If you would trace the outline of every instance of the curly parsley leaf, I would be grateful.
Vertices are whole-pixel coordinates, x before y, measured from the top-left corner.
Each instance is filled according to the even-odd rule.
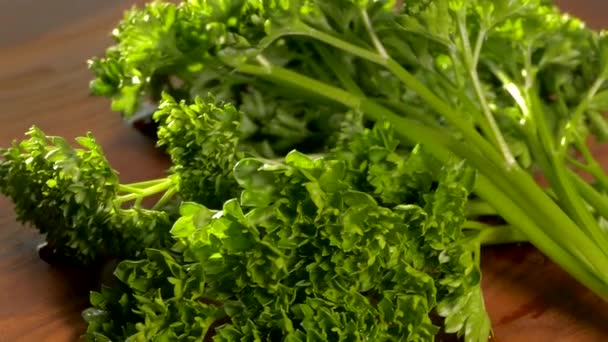
[[[418,169],[429,181],[413,182],[402,188],[420,193],[397,205],[384,206],[375,199],[390,198],[391,189],[379,187],[375,196],[365,192],[384,169],[387,179],[394,171],[383,166],[396,160],[396,154],[416,165],[431,158],[418,147],[410,156],[392,143],[386,144],[371,137],[385,137],[386,142],[395,141],[389,125],[378,125],[353,136],[347,151],[357,155],[349,160],[330,155],[314,159],[295,151],[288,154],[282,163],[250,158],[241,159],[235,167],[234,176],[243,190],[239,198],[226,201],[219,212],[193,202],[184,202],[171,232],[182,246],[178,253],[149,251],[146,260],[124,263],[116,270],[125,299],[119,299],[110,292],[95,294],[92,312],[96,313],[89,326],[89,337],[150,338],[154,336],[169,336],[187,340],[213,336],[213,341],[263,340],[306,341],[311,340],[362,341],[366,340],[389,341],[397,340],[430,341],[440,329],[430,320],[434,312],[446,317],[451,333],[465,334],[473,342],[473,336],[489,336],[489,325],[477,325],[474,332],[469,331],[472,323],[488,323],[483,301],[470,301],[471,293],[480,293],[479,265],[475,258],[480,248],[463,230],[465,203],[472,188],[474,173],[460,162],[437,170],[434,163]],[[132,312],[124,331],[113,318],[115,312]],[[458,318],[469,325],[455,324]],[[192,315],[198,317],[196,324],[190,320]],[[393,154],[381,152],[388,147]]]

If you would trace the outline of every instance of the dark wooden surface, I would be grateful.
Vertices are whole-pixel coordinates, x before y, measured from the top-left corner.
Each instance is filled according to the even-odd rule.
[[[89,97],[87,87],[90,77],[85,62],[88,57],[101,54],[109,42],[108,33],[122,15],[122,11],[136,2],[126,0],[0,0],[0,146],[5,146],[15,139],[19,139],[31,125],[36,124],[48,133],[71,138],[89,131],[94,133],[103,146],[111,162],[126,182],[162,175],[166,162],[149,141],[122,124],[118,116],[110,112],[107,100]],[[486,248],[483,259],[484,289],[487,305],[492,317],[496,341],[562,341],[599,342],[608,341],[608,305],[589,293],[529,245]],[[75,341],[85,328],[79,312],[86,306],[88,290],[96,275],[92,271],[49,266],[38,258],[35,247],[43,240],[34,231],[17,223],[9,201],[0,196],[0,341]],[[584,19],[594,28],[608,27],[608,3],[603,0],[561,0],[560,6]]]

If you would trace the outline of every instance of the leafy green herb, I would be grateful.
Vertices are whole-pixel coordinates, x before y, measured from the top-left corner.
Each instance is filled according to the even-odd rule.
[[[478,233],[462,229],[465,220],[465,205],[474,182],[475,173],[459,161],[445,167],[432,163],[420,167],[420,160],[432,158],[418,147],[410,157],[395,154],[398,145],[388,124],[355,135],[349,146],[352,161],[332,156],[314,159],[295,151],[287,155],[284,163],[269,163],[253,158],[240,159],[233,172],[243,191],[240,198],[227,201],[220,212],[192,202],[184,202],[171,232],[184,246],[181,252],[173,253],[149,250],[147,260],[121,263],[116,273],[125,289],[120,297],[109,289],[92,295],[93,308],[87,312],[90,339],[161,339],[197,340],[213,335],[213,341],[257,340],[315,341],[391,341],[399,339],[418,341],[432,340],[439,328],[431,322],[433,312],[446,317],[446,331],[466,336],[469,341],[486,340],[491,326],[484,308],[480,287]],[[383,206],[362,189],[372,188],[375,179],[395,173],[386,167],[380,176],[379,166],[392,163],[391,159],[402,161],[429,180],[411,186],[411,192],[420,192],[416,200],[389,207]],[[393,189],[377,188],[378,198]],[[127,320],[123,319],[125,311],[133,313]]]
[[[173,163],[167,178],[122,185],[91,136],[78,139],[80,150],[33,127],[28,139],[0,151],[0,192],[13,199],[19,220],[33,223],[59,252],[84,263],[109,256],[125,259],[115,271],[120,284],[91,294],[92,308],[85,312],[88,340],[341,341],[431,341],[440,327],[469,341],[487,341],[491,326],[483,302],[479,272],[480,245],[528,240],[597,295],[608,297],[608,237],[606,233],[608,178],[585,144],[588,138],[607,139],[608,129],[602,113],[608,109],[608,41],[606,33],[589,30],[579,20],[563,14],[548,0],[417,0],[404,2],[384,0],[229,0],[169,2],[159,0],[129,11],[113,33],[116,42],[103,57],[91,59],[92,93],[112,98],[112,108],[129,118],[148,103],[157,106],[158,144],[167,151]],[[475,219],[488,215],[500,216],[507,225],[491,226]],[[141,207],[144,197],[163,194],[152,210]],[[551,186],[544,190],[533,179],[539,172]],[[595,179],[589,185],[574,171],[584,171]],[[169,205],[179,205],[179,216]]]
[[[232,170],[239,156],[240,126],[241,114],[230,104],[219,107],[214,104],[215,100],[209,98],[206,102],[198,97],[193,104],[188,105],[183,101],[179,103],[167,95],[159,109],[154,115],[154,119],[159,123],[158,136],[158,145],[167,149],[173,164],[170,172],[178,178],[178,190],[182,198],[187,201],[195,201],[216,208],[220,208],[224,200],[231,198],[237,194],[236,181],[231,176]]]
[[[34,127],[28,132],[29,138],[0,151],[0,191],[13,200],[19,221],[32,223],[46,237],[50,247],[58,254],[84,264],[111,258],[136,258],[147,248],[162,248],[170,246],[173,242],[168,233],[175,213],[169,208],[179,199],[195,200],[210,207],[219,208],[223,202],[239,192],[231,173],[238,157],[239,129],[239,114],[232,105],[217,106],[212,98],[206,102],[199,100],[193,105],[178,104],[168,96],[164,104],[156,114],[159,125],[159,145],[166,148],[173,162],[169,175],[165,178],[120,185],[116,171],[111,168],[100,147],[91,134],[76,139],[81,148],[74,148],[61,137],[47,136],[38,128]],[[143,200],[153,195],[162,195],[152,209],[142,207]]]
[[[203,39],[185,41],[179,33],[166,38],[151,38],[160,54],[171,52],[163,46],[203,47],[209,54],[194,56],[202,68],[183,71],[150,63],[147,75],[176,75],[181,79],[192,79],[211,72],[221,72],[227,80],[244,79],[246,85],[269,97],[280,92],[282,100],[311,98],[320,111],[329,106],[336,112],[360,111],[370,121],[388,120],[403,141],[413,145],[420,143],[442,163],[452,153],[464,159],[480,173],[474,193],[488,203],[509,223],[521,230],[533,244],[584,284],[603,297],[608,296],[608,279],[604,271],[608,266],[608,238],[597,220],[608,216],[605,195],[608,179],[585,145],[588,136],[606,137],[606,123],[599,113],[604,111],[608,62],[606,34],[587,29],[579,20],[563,14],[548,0],[397,1],[327,1],[304,0],[280,1],[223,1],[208,2],[188,1],[175,6],[174,13],[213,13],[214,19],[226,14],[218,40],[212,41],[205,38],[218,31],[201,26]],[[136,59],[138,48],[124,49],[119,42],[135,39],[128,27],[140,24],[124,21],[117,33],[118,45],[111,48],[104,61],[131,73],[141,69]],[[538,169],[551,185],[550,195],[534,182],[533,175]],[[187,25],[187,17],[174,21],[159,16],[155,27]],[[184,82],[182,89],[192,97],[202,91],[214,91],[214,86],[199,88]],[[143,88],[132,97],[135,104],[154,97],[154,92]],[[596,187],[590,187],[574,172],[577,168],[595,177]],[[110,95],[116,101],[128,90],[117,86]],[[143,15],[157,6],[174,6],[158,3],[134,12]],[[98,80],[103,80],[106,74],[95,69]]]
[[[164,247],[170,239],[168,232],[171,225],[170,214],[141,208],[121,209],[121,190],[116,173],[109,165],[100,147],[91,135],[76,139],[83,149],[74,149],[63,138],[46,136],[39,128],[32,128],[28,133],[29,139],[14,144],[12,148],[0,150],[0,191],[14,202],[18,219],[23,222],[32,223],[41,233],[45,234],[50,247],[58,253],[81,263],[87,263],[109,257],[126,258],[137,257],[146,247]]]

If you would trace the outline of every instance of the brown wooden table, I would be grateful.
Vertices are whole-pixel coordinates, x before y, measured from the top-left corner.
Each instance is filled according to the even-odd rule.
[[[48,133],[71,138],[91,130],[104,147],[110,161],[121,174],[121,180],[128,182],[160,176],[168,164],[148,140],[124,125],[117,114],[110,112],[108,100],[88,96],[88,81],[92,78],[86,68],[85,60],[94,55],[99,55],[110,42],[108,34],[122,14],[123,10],[137,1],[124,0],[0,0],[0,146],[6,146],[14,139],[20,139],[31,125],[36,124]],[[484,290],[487,305],[492,317],[496,341],[562,341],[599,342],[608,341],[608,305],[592,295],[529,245],[485,248],[483,260]],[[89,270],[50,266],[38,258],[36,247],[43,239],[32,230],[16,223],[11,204],[4,197],[0,197],[0,341],[51,341],[56,342],[77,340],[85,327],[79,312],[86,307],[89,288],[94,281],[95,273]],[[561,0],[561,6],[586,20],[593,28],[608,26],[608,3],[603,0]]]

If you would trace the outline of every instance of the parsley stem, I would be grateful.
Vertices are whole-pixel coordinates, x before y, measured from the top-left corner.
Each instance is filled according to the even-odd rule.
[[[156,184],[137,192],[134,192],[119,196],[115,199],[114,204],[117,208],[126,202],[133,200],[136,200],[135,205],[136,206],[140,203],[143,198],[165,191],[175,186],[175,181],[171,178],[167,178],[159,182],[154,181]]]
[[[575,174],[572,170],[568,170],[573,183],[577,188],[579,193],[588,204],[592,205],[594,209],[598,211],[599,214],[605,218],[608,218],[608,197],[600,193],[589,184],[582,179],[579,175]]]
[[[152,208],[153,210],[157,210],[167,203],[177,192],[177,187],[173,186],[168,189]]]
[[[598,77],[588,90],[582,100],[575,109],[571,117],[563,127],[561,137],[559,143],[559,154],[563,157],[566,153],[569,146],[578,128],[578,123],[588,108],[591,101],[595,95],[599,90],[606,80],[603,75]]]
[[[120,186],[123,186],[133,188],[147,188],[153,185],[154,185],[165,182],[167,178],[159,178],[161,179],[156,179],[126,184]]]
[[[373,28],[368,14],[366,10],[362,8],[360,11],[363,21],[374,46],[380,55],[386,58],[388,58],[388,54],[387,54],[386,50],[376,34]]]
[[[475,52],[473,52],[470,44],[469,37],[466,27],[466,12],[460,11],[458,17],[458,25],[464,52],[464,56],[465,64],[467,68],[477,97],[487,124],[480,127],[485,128],[489,126],[490,130],[484,133],[498,146],[502,153],[508,166],[516,165],[516,161],[511,152],[495,120],[482,89],[480,80],[478,76],[477,69],[479,55],[483,41],[484,31],[480,30],[475,47]]]
[[[501,214],[506,221],[517,227],[528,237],[528,241],[532,242],[534,246],[583,284],[593,291],[602,298],[608,299],[608,282],[605,277],[599,278],[604,265],[600,264],[598,268],[591,262],[587,258],[583,253],[584,246],[581,246],[572,254],[563,248],[552,239],[541,229],[537,225],[527,214],[527,210],[523,209],[501,191],[494,186],[491,181],[481,174],[477,181],[477,187],[476,192],[489,203],[494,203],[502,209]]]
[[[574,138],[574,142],[580,152],[587,163],[586,166],[587,166],[586,171],[590,174],[603,186],[608,188],[608,176],[604,172],[601,166],[593,156],[587,145],[581,136],[575,133]]]
[[[608,256],[608,238],[601,230],[595,219],[591,215],[577,193],[577,187],[571,183],[570,177],[566,175],[568,169],[563,163],[555,146],[548,129],[544,111],[538,98],[532,93],[531,88],[533,80],[530,75],[531,71],[528,75],[524,92],[502,72],[498,70],[495,66],[490,64],[490,68],[503,84],[505,88],[520,108],[523,115],[522,122],[525,126],[528,145],[538,164],[547,178],[564,210],[571,216],[578,226],[574,229],[586,232],[595,242],[599,244],[598,248]],[[563,245],[568,246],[571,242],[564,238]]]
[[[556,194],[559,202],[572,219],[578,225],[578,229],[587,233],[592,240],[598,245],[598,249],[603,252],[604,256],[608,261],[608,238],[583,202],[580,197],[567,174],[565,166],[557,151],[546,123],[545,113],[540,102],[540,99],[529,90],[527,96],[529,106],[537,124],[537,133],[543,150],[538,152],[537,159],[545,158],[548,163],[540,164],[544,174],[547,178]]]
[[[345,66],[348,64],[336,60],[332,54],[328,50],[326,46],[320,45],[314,45],[317,51],[325,63],[327,63],[340,82],[344,88],[353,93],[357,95],[364,95],[363,91],[359,87],[349,74]]]
[[[490,225],[475,221],[468,221],[463,224],[462,229],[476,231],[477,235],[475,239],[482,245],[492,245],[522,242],[528,242],[528,237],[518,229],[510,225]]]
[[[119,184],[118,188],[120,192],[133,193],[143,193],[144,191],[144,189],[142,188],[134,187],[127,185]]]
[[[468,199],[466,207],[466,217],[486,216],[493,215],[498,215],[496,209],[486,202],[479,199]]]

